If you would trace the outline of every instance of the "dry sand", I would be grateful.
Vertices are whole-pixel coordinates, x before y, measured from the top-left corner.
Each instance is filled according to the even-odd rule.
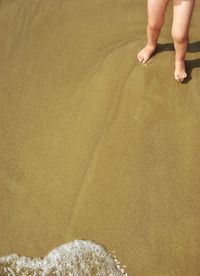
[[[200,38],[199,34],[200,20],[199,13],[200,3],[196,1],[190,32],[190,45],[187,55],[188,82],[181,84],[173,79],[174,65],[174,54],[170,32],[172,21],[172,2],[168,7],[164,25],[159,40],[160,45],[156,54],[147,65],[140,65],[135,56],[146,41],[146,1],[116,0],[56,0],[1,0],[0,5],[0,185],[1,190],[0,207],[0,256],[15,253],[22,255],[35,257],[44,256],[55,246],[78,239],[88,239],[103,245],[109,250],[114,250],[120,262],[126,265],[129,275],[144,276],[200,276],[200,169]]]

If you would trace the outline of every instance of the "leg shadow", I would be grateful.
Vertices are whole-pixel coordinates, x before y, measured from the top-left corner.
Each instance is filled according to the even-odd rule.
[[[188,83],[192,78],[192,72],[194,68],[200,68],[200,59],[196,59],[192,60],[186,60],[185,62],[186,66],[187,78],[181,83]]]
[[[200,68],[200,59],[196,59],[192,60],[187,60],[185,61],[187,74],[187,78],[181,83],[188,83],[192,78],[192,72],[194,68]],[[156,55],[156,54],[167,51],[175,51],[174,44],[172,43],[160,44],[158,43],[155,51],[152,56]],[[187,52],[190,53],[195,53],[200,52],[200,41],[196,41],[196,42],[189,43],[188,46]]]
[[[157,47],[154,53],[155,54],[156,54],[166,51],[175,51],[174,45],[173,43],[159,44],[158,42]],[[190,53],[195,53],[200,52],[200,41],[196,41],[198,42],[193,42],[188,44],[188,47],[187,52]]]

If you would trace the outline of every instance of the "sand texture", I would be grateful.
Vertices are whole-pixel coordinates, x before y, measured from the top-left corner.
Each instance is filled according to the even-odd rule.
[[[104,246],[109,251],[114,250],[119,261],[126,266],[127,273],[131,276],[200,276],[200,32],[200,2],[196,1],[190,29],[190,41],[186,62],[188,77],[186,82],[182,84],[174,80],[174,50],[171,37],[172,13],[173,7],[170,1],[166,14],[164,26],[160,35],[158,48],[152,59],[145,65],[139,63],[136,58],[137,52],[146,44],[146,0],[0,0],[0,7],[0,257],[14,253],[30,257],[45,257],[54,247],[77,240],[89,240]]]

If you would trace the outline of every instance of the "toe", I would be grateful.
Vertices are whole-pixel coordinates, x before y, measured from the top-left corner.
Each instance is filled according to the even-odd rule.
[[[176,73],[174,74],[175,80],[179,81],[180,80],[179,76],[180,75]]]
[[[184,72],[183,77],[184,79],[187,78],[187,73]]]
[[[137,58],[141,63],[141,57],[139,53],[137,56]]]
[[[144,65],[147,61],[147,57],[145,56],[143,56],[142,62]]]
[[[143,62],[143,58],[144,59],[140,54],[139,59],[140,60],[138,61]]]
[[[187,74],[185,73],[183,73],[180,80],[181,82],[184,81],[187,76]]]

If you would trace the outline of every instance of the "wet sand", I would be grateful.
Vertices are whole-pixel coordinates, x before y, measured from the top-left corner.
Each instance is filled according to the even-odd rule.
[[[79,1],[50,0],[46,1],[3,0],[0,4],[0,179],[1,194],[0,199],[0,256],[15,253],[22,255],[35,257],[44,256],[55,246],[78,239],[88,239],[103,245],[109,250],[114,250],[120,262],[126,265],[129,275],[154,276],[196,276],[200,274],[200,221],[199,217],[200,205],[199,195],[200,191],[200,72],[199,1],[196,2],[190,30],[190,45],[187,55],[187,68],[189,76],[186,82],[181,84],[174,80],[174,53],[170,31],[172,22],[172,2],[168,7],[164,26],[161,33],[157,52],[147,65],[139,64],[136,58],[137,53],[146,43],[146,1],[113,0]]]

